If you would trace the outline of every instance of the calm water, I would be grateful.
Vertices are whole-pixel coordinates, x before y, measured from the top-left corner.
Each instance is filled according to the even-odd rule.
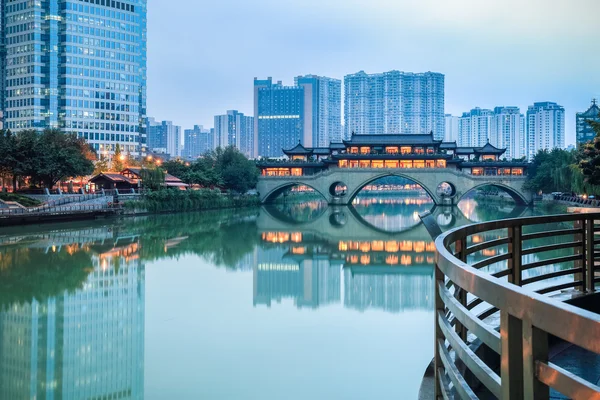
[[[235,212],[213,212],[42,226],[0,231],[0,399],[416,399],[423,373],[433,354],[433,246],[417,215],[433,207],[426,198],[359,198],[353,208],[329,208],[318,201]],[[439,223],[446,229],[467,223],[530,214],[533,210],[494,205],[482,205],[470,200],[451,210],[435,211]]]

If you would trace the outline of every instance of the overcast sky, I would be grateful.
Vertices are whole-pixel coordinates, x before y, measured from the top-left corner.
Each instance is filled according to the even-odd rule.
[[[186,129],[196,124],[213,127],[213,116],[234,108],[249,115],[253,114],[253,77],[272,78],[291,85],[296,75],[314,74],[343,79],[344,75],[364,70],[367,74],[395,70],[414,72],[434,71],[445,74],[446,113],[458,115],[475,107],[490,108],[501,105],[520,105],[522,113],[535,101],[555,101],[565,107],[567,144],[573,143],[575,135],[575,112],[587,110],[592,97],[600,98],[600,50],[599,37],[600,0],[253,0],[148,0],[148,115],[161,120],[170,120]]]

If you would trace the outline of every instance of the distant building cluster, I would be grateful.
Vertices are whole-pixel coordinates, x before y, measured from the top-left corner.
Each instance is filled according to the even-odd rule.
[[[523,115],[518,107],[475,108],[458,116],[445,114],[445,75],[435,72],[414,73],[395,70],[371,74],[361,71],[344,76],[343,80],[310,74],[295,77],[292,86],[284,86],[280,80],[253,78],[253,109],[245,113],[232,109],[214,117],[214,127],[205,129],[200,125],[185,129],[169,121],[159,121],[148,116],[146,107],[147,77],[147,2],[108,1],[50,2],[31,1],[18,3],[0,0],[1,15],[0,30],[0,126],[12,131],[53,128],[75,133],[103,155],[114,154],[118,146],[125,155],[138,158],[150,154],[163,154],[168,157],[194,159],[217,147],[234,146],[250,158],[281,157],[283,148],[291,148],[299,142],[306,147],[321,148],[350,137],[354,134],[433,134],[436,140],[456,141],[459,146],[482,146],[488,142],[495,146],[507,149],[506,158],[532,157],[539,149],[565,148],[565,109],[554,102],[535,102]],[[588,110],[576,114],[577,143],[589,141],[596,136],[587,121],[599,121],[600,110],[594,99]]]

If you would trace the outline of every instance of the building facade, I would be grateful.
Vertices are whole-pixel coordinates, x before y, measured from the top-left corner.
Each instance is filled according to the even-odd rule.
[[[341,81],[329,78],[312,75],[295,77],[295,86],[283,86],[281,81],[274,83],[270,77],[265,80],[254,79],[254,156],[279,157],[283,155],[281,149],[291,147],[299,142],[308,146],[327,145],[333,140],[339,140],[341,136]]]
[[[5,85],[3,107],[6,128],[11,130],[57,128],[67,132],[75,132],[100,152],[113,152],[117,144],[125,151],[134,156],[143,155],[146,147],[146,44],[147,0],[94,1],[48,0],[42,2],[38,1],[5,3],[3,7],[3,39],[5,43]]]
[[[147,118],[147,122],[146,122],[148,135],[147,142],[147,147],[149,151],[160,154],[167,154],[173,157],[180,157],[182,148],[181,127],[175,125],[170,121],[157,122],[154,118]]]
[[[458,141],[459,123],[459,116],[454,116],[450,114],[445,114],[445,125],[444,142],[453,142]]]
[[[195,125],[193,129],[186,129],[184,132],[184,149],[182,155],[184,158],[191,159],[195,159],[204,154],[214,149],[214,141],[213,134],[211,134],[211,129],[205,129],[200,125]]]
[[[587,142],[592,141],[596,137],[596,133],[588,121],[592,121],[600,123],[600,107],[596,104],[596,100],[594,98],[591,105],[587,111],[576,114],[576,140],[578,144]]]
[[[438,140],[444,139],[445,129],[444,98],[444,74],[430,72],[422,73],[411,73],[396,71],[374,74],[368,74],[361,71],[357,73],[345,76],[344,81],[345,90],[344,101],[345,138],[349,138],[352,133],[359,134],[426,134],[432,132]]]
[[[476,107],[470,111],[463,113],[459,120],[458,146],[477,147],[485,145],[490,140],[493,118],[493,111],[488,109],[483,109]]]
[[[497,147],[507,149],[505,156],[508,159],[518,159],[528,156],[526,151],[527,145],[525,130],[525,118],[518,107],[495,107],[494,112],[490,137],[490,143]]]
[[[305,116],[303,128],[306,136],[312,135],[312,142],[315,147],[327,147],[331,141],[335,141],[339,142],[342,138],[341,113],[341,80],[313,75],[295,77],[295,82],[296,86],[304,88]]]
[[[213,148],[222,147],[233,146],[248,157],[253,158],[256,156],[254,152],[254,118],[243,114],[235,110],[230,110],[224,115],[219,115],[214,117],[214,139]]]
[[[537,102],[528,107],[526,124],[527,126],[528,148],[528,156],[531,160],[539,150],[550,150],[556,148],[565,148],[565,112],[563,107],[553,102]]]

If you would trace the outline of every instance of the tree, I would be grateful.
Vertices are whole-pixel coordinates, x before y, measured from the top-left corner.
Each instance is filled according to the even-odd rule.
[[[125,158],[126,157],[122,154],[121,149],[119,144],[116,144],[115,151],[112,160],[112,169],[113,171],[120,172],[125,169],[124,162]]]
[[[164,185],[165,179],[165,173],[161,168],[157,167],[151,168],[141,168],[140,175],[144,188],[152,190],[159,190]]]
[[[248,159],[233,146],[229,146],[224,149],[218,148],[215,152],[215,167],[222,179],[224,187],[238,193],[244,193],[255,187],[258,181],[258,170],[255,163]]]
[[[37,162],[28,172],[33,182],[43,184],[50,189],[60,180],[71,177],[84,176],[92,174],[94,170],[93,162],[87,158],[89,151],[89,146],[83,138],[79,138],[74,134],[65,134],[56,129],[48,129],[38,135],[37,139],[34,144]]]
[[[596,133],[596,136],[593,141],[580,145],[578,152],[578,164],[584,178],[583,180],[586,184],[594,186],[600,185],[600,123],[593,121],[587,121],[592,127]]]
[[[577,162],[575,151],[569,151],[556,148],[550,151],[546,150],[540,150],[534,157],[528,171],[528,179],[525,185],[526,189],[548,193],[555,192],[570,192],[574,190],[573,184],[575,177],[574,175],[576,171],[572,167]]]

